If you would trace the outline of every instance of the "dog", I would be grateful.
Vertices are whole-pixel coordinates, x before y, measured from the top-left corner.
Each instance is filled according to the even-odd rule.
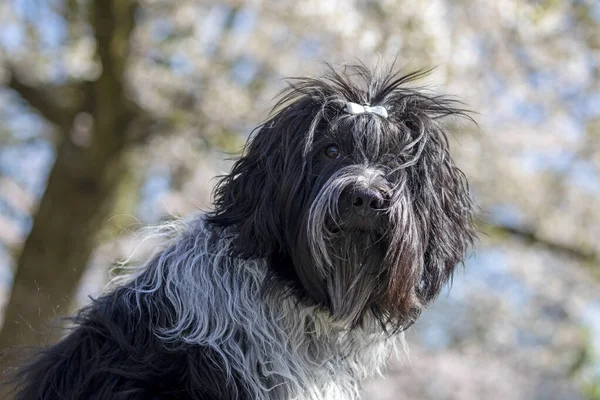
[[[59,342],[37,353],[19,372],[15,395],[16,400],[61,399],[119,400],[164,399],[340,400],[360,398],[360,380],[381,371],[390,355],[404,348],[403,335],[449,280],[475,241],[474,206],[465,177],[452,160],[443,117],[470,117],[457,100],[413,86],[426,72],[403,74],[357,65],[328,70],[321,78],[291,78],[269,118],[252,133],[242,155],[214,189],[214,210],[169,228],[164,247],[144,265],[75,315],[73,330]]]

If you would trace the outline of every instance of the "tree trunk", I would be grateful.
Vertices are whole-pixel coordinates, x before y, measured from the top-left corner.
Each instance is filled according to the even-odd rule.
[[[136,121],[143,117],[139,108],[129,99],[125,89],[125,70],[129,52],[129,39],[135,23],[134,17],[139,3],[134,0],[90,1],[89,19],[97,45],[97,55],[103,70],[96,81],[76,85],[84,99],[73,108],[67,109],[54,102],[52,94],[29,86],[15,75],[10,82],[10,87],[18,93],[35,109],[61,131],[63,139],[57,150],[57,156],[30,232],[17,264],[11,296],[5,310],[4,324],[0,333],[0,351],[8,349],[6,356],[0,359],[0,371],[13,364],[10,347],[42,344],[55,340],[61,333],[60,329],[48,330],[48,322],[68,312],[69,304],[95,245],[97,236],[103,225],[111,215],[120,183],[127,177],[124,155],[131,144],[129,138]],[[76,116],[83,111],[94,118],[85,143],[74,143],[70,136]]]
[[[57,316],[64,314],[94,248],[96,235],[111,213],[116,191],[122,178],[122,145],[115,142],[103,149],[93,148],[81,150],[66,140],[60,147],[34,222],[19,259],[10,300],[6,308],[5,321],[0,336],[0,347],[8,348],[18,345],[32,345],[51,341],[60,335],[60,329],[48,330],[48,323]]]

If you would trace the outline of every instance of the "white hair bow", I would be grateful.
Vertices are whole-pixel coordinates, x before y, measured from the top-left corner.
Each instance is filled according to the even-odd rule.
[[[382,106],[376,106],[362,105],[352,102],[348,102],[345,106],[344,111],[351,114],[373,113],[387,119],[388,115],[387,110]]]

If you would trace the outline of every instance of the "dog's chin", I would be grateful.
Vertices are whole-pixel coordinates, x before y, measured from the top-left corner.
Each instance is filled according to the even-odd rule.
[[[381,279],[383,274],[382,267],[386,254],[386,245],[385,240],[377,226],[366,220],[355,219],[351,223],[339,225],[339,231],[332,237],[328,247],[331,264],[326,281],[330,310],[333,318],[349,326],[359,326],[363,320],[373,306],[380,302],[380,296],[382,285]]]
[[[296,266],[296,270],[302,285],[309,296],[317,303],[329,310],[332,317],[339,324],[350,328],[361,326],[369,315],[381,315],[385,309],[389,275],[388,256],[390,243],[385,216],[366,217],[355,214],[351,215],[341,212],[340,214],[325,216],[323,225],[305,225],[302,231],[310,233],[296,242],[292,252]]]

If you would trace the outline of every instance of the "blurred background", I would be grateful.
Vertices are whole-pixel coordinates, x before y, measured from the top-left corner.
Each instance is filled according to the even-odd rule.
[[[478,221],[483,234],[476,249],[456,275],[453,284],[409,332],[410,355],[391,363],[386,377],[366,383],[364,399],[600,399],[600,2],[593,0],[365,0],[241,1],[183,0],[1,0],[0,5],[0,306],[0,349],[49,342],[61,333],[55,317],[68,314],[102,291],[114,263],[129,256],[140,242],[135,232],[146,225],[208,209],[215,175],[226,172],[251,129],[265,118],[287,76],[317,75],[325,70],[322,62],[395,62],[404,71],[437,66],[432,75],[419,83],[437,91],[458,96],[474,111],[477,124],[452,124],[451,145],[457,162],[469,178],[481,211]]]

